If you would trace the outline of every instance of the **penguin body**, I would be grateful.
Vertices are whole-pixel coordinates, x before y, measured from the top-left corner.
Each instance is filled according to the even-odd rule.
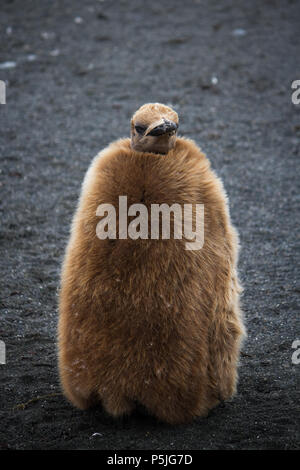
[[[114,142],[94,159],[85,177],[79,202],[74,218],[62,270],[59,311],[58,342],[60,379],[65,396],[78,408],[85,409],[101,401],[108,413],[117,417],[131,412],[138,402],[160,420],[173,424],[187,422],[198,416],[205,416],[212,407],[232,396],[236,391],[238,355],[244,330],[239,303],[240,288],[236,268],[238,249],[238,235],[231,224],[223,185],[211,169],[209,161],[192,140],[178,138],[162,153],[134,150],[133,138]],[[128,206],[139,203],[150,209],[152,204],[204,204],[204,243],[200,250],[187,250],[184,239],[151,239],[131,238],[99,239],[96,234],[99,218],[96,214],[99,204],[112,204],[116,210],[116,228],[119,229],[119,199],[120,195],[127,196]],[[169,133],[172,138],[174,134],[167,119]],[[157,125],[153,138],[162,124]]]

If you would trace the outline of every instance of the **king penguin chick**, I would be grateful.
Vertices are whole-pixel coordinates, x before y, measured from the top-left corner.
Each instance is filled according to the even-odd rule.
[[[86,409],[100,401],[108,413],[116,417],[130,413],[138,402],[160,420],[172,424],[188,422],[197,417],[204,416],[221,401],[229,399],[236,391],[238,358],[242,339],[245,333],[239,302],[240,288],[237,272],[238,235],[231,223],[223,185],[211,169],[209,161],[192,140],[177,137],[178,117],[174,110],[161,103],[143,105],[133,116],[131,122],[131,139],[125,138],[112,143],[95,157],[85,177],[62,268],[59,310],[58,341],[60,381],[65,395],[77,408]],[[204,206],[204,241],[200,249],[186,249],[186,237],[141,236],[129,237],[121,226],[124,215],[119,205],[119,196],[127,196],[127,205],[143,204],[150,212],[152,205],[171,205],[198,204]],[[109,237],[97,237],[97,226],[100,220],[98,207],[103,204],[114,206],[115,218]],[[174,224],[174,213],[170,211],[170,219]]]

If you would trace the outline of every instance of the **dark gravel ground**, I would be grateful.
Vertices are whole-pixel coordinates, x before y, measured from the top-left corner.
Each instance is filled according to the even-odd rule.
[[[15,61],[17,67],[0,70],[0,79],[7,81],[7,105],[0,105],[1,127],[1,252],[1,308],[0,339],[6,342],[6,365],[0,365],[1,383],[0,441],[2,449],[296,449],[299,443],[297,378],[300,366],[292,363],[292,342],[297,339],[296,318],[299,308],[299,176],[300,107],[291,103],[291,82],[300,78],[299,61],[300,1],[174,0],[140,2],[136,0],[110,1],[2,1],[0,18],[1,48],[0,62]],[[82,179],[92,157],[112,140],[129,134],[129,118],[139,105],[149,101],[158,101],[173,105],[181,117],[181,134],[193,138],[207,154],[228,191],[233,222],[239,230],[241,240],[240,273],[244,287],[243,304],[248,332],[241,359],[238,393],[234,400],[215,410],[206,418],[189,425],[170,427],[137,413],[125,421],[114,421],[101,410],[81,412],[69,405],[60,393],[56,362],[57,291],[61,261]]]

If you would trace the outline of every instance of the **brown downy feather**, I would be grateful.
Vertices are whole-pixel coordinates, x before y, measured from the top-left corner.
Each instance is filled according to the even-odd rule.
[[[244,330],[239,303],[240,288],[236,268],[238,252],[238,235],[231,224],[223,186],[210,167],[210,163],[192,140],[177,138],[174,147],[165,155],[132,150],[130,139],[123,139],[113,143],[94,159],[85,177],[79,202],[73,221],[71,233],[62,269],[58,327],[59,368],[62,387],[67,398],[77,407],[83,409],[101,401],[105,409],[114,416],[129,414],[138,401],[159,419],[172,424],[187,422],[198,416],[203,416],[221,400],[229,399],[236,392],[238,356]],[[99,204],[110,203],[116,207],[118,220],[118,195],[128,195],[128,205],[141,202],[149,208],[152,203],[204,204],[205,241],[202,250],[186,251],[184,239],[149,240],[100,240],[96,235],[96,227],[99,220],[95,213]]]

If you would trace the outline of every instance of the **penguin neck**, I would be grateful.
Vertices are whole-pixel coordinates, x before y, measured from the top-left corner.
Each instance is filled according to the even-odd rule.
[[[175,138],[166,140],[165,141],[159,140],[150,143],[141,141],[137,141],[137,142],[133,139],[131,139],[130,144],[131,148],[136,151],[143,153],[153,153],[159,155],[167,155],[171,149],[172,150],[175,147],[176,143],[176,136]]]

